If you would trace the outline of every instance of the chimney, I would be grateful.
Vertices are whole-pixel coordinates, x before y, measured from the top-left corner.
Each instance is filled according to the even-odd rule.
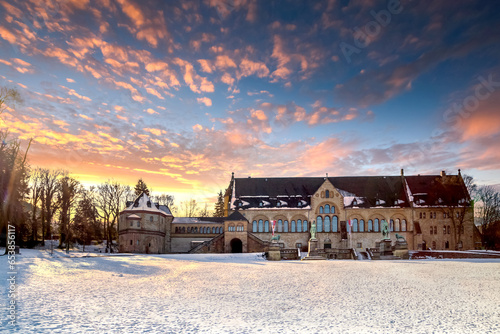
[[[442,172],[441,170],[440,176],[442,177],[446,176],[446,172],[443,170]]]
[[[401,176],[404,176],[404,170],[402,167],[401,172]]]

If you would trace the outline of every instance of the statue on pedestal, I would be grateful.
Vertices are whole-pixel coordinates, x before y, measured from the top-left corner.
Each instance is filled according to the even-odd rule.
[[[316,224],[314,220],[311,225],[310,234],[311,232],[311,238],[309,239],[316,239]]]
[[[383,237],[384,241],[386,239],[390,239],[389,234],[389,226],[387,221],[386,220],[382,220],[381,225],[381,230]]]

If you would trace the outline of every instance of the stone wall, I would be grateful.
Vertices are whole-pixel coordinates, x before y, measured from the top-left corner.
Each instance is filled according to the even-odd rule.
[[[146,253],[157,254],[168,253],[171,251],[170,240],[170,224],[174,217],[161,213],[132,210],[122,211],[119,217],[118,227],[119,229],[119,252]],[[127,217],[134,215],[140,217],[131,219]]]
[[[192,237],[194,236],[183,237],[173,236],[171,239],[171,251],[169,252],[176,253],[186,253],[190,251],[192,247],[192,243],[193,241],[198,242],[210,241],[213,238],[209,236],[205,237]]]

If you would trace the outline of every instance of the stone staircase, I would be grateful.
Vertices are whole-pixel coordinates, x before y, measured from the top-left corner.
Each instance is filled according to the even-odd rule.
[[[188,251],[189,254],[218,252],[216,250],[216,243],[220,241],[220,240],[224,238],[224,233],[222,233],[211,239],[200,244]]]

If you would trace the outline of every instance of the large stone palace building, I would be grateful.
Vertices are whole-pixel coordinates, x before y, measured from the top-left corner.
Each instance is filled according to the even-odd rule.
[[[448,175],[444,172],[438,175],[425,175],[405,176],[402,169],[399,176],[322,177],[249,178],[234,178],[234,172],[225,194],[225,217],[203,218],[173,218],[167,207],[163,212],[159,206],[152,204],[149,210],[139,209],[147,199],[144,195],[121,213],[120,220],[120,250],[124,252],[150,252],[154,253],[177,252],[256,252],[265,251],[271,239],[273,225],[276,234],[280,236],[279,245],[285,249],[299,249],[306,252],[312,223],[316,223],[317,237],[320,249],[355,249],[359,251],[377,247],[381,239],[381,226],[385,220],[389,225],[391,239],[396,240],[395,233],[405,238],[410,250],[426,249],[449,250],[474,249],[478,236],[478,232],[473,222],[473,205],[459,170],[458,175]],[[141,222],[137,226],[137,217],[141,212]],[[151,244],[152,235],[160,238]]]

